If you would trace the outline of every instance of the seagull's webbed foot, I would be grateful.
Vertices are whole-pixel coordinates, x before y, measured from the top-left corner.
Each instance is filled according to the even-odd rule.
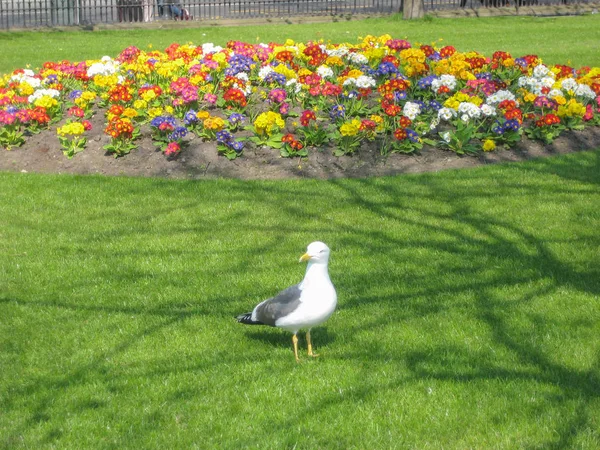
[[[317,357],[320,355],[313,352],[311,339],[310,330],[306,333],[307,344],[308,348],[308,356],[313,357]]]

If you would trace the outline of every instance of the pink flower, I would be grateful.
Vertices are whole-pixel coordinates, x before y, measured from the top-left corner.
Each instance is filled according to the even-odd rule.
[[[204,97],[204,101],[211,104],[215,104],[217,100],[217,95],[209,93],[206,93]]]
[[[168,156],[174,156],[178,154],[181,150],[181,149],[180,145],[176,142],[170,142],[167,146],[165,150],[165,155]]]

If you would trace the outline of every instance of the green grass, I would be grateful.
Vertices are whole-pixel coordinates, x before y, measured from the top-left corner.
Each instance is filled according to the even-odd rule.
[[[174,42],[185,43],[190,41],[197,44],[212,42],[223,45],[232,38],[250,42],[283,42],[287,38],[303,41],[322,39],[334,42],[355,42],[358,36],[388,33],[397,38],[406,38],[412,42],[433,43],[456,46],[461,51],[477,50],[489,56],[496,50],[509,51],[515,56],[537,53],[547,64],[571,64],[576,67],[585,65],[600,66],[600,55],[597,44],[600,40],[600,15],[543,18],[537,17],[507,17],[443,19],[404,21],[398,14],[385,18],[373,18],[368,20],[281,26],[261,25],[236,27],[204,26],[200,22],[198,28],[111,30],[89,32],[83,31],[0,32],[0,44],[2,51],[0,62],[0,74],[29,65],[35,69],[46,61],[93,59],[106,55],[116,56],[125,47],[133,45],[146,49],[149,44],[161,50]]]
[[[525,163],[391,178],[249,182],[229,180],[203,182],[0,173],[0,286],[0,447],[7,448],[450,448],[565,448],[596,449],[600,447],[600,259],[600,150]],[[242,326],[233,317],[303,276],[304,266],[295,262],[309,241],[323,239],[333,249],[330,272],[339,294],[339,309],[326,325],[312,331],[320,358],[294,363],[290,335],[277,329]]]

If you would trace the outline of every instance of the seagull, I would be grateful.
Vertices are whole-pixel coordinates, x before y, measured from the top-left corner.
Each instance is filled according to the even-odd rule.
[[[295,359],[299,363],[297,332],[302,329],[307,329],[306,337],[309,356],[314,357],[319,356],[313,352],[310,332],[312,328],[325,322],[334,312],[337,302],[337,295],[328,273],[329,247],[322,242],[316,241],[308,245],[306,253],[301,256],[299,262],[308,261],[305,276],[301,282],[282,291],[273,297],[261,302],[250,312],[237,316],[238,322],[251,325],[266,325],[281,328],[293,333],[292,339]]]

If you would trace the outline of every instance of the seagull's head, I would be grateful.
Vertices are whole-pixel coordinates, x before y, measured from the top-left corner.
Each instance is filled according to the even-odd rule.
[[[330,254],[330,250],[328,246],[322,242],[316,241],[308,245],[306,253],[300,257],[300,262],[307,261],[317,263],[327,264]]]

